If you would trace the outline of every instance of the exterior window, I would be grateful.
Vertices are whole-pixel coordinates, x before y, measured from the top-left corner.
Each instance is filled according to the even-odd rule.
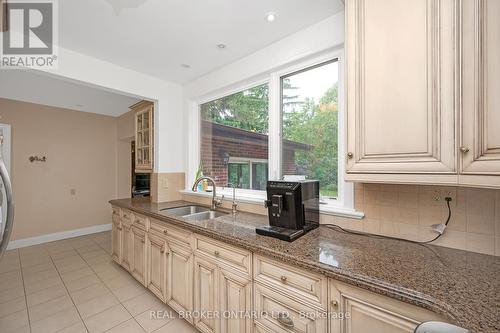
[[[338,192],[338,95],[339,69],[337,60],[334,60],[281,77],[281,100],[282,140],[281,145],[282,153],[281,172],[283,176],[290,175],[304,176],[309,179],[316,179],[320,181],[320,194],[323,198],[332,199],[337,198]]]
[[[263,190],[267,181],[268,137],[268,122],[269,118],[268,105],[268,85],[264,84],[224,97],[200,105],[201,120],[200,170],[207,176],[214,178],[218,187],[225,187],[229,183],[236,184],[239,188]]]

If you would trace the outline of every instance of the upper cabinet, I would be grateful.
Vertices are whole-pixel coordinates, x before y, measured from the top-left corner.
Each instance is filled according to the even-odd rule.
[[[499,15],[500,3],[496,0],[346,0],[346,42],[347,180],[369,182],[464,184],[474,186],[500,186],[500,172],[500,97],[489,93],[500,89],[500,52],[498,36],[500,25],[494,18]]]
[[[463,19],[462,90],[463,102],[462,100],[461,143],[460,147],[461,155],[461,172],[460,181],[466,184],[479,182],[488,184],[493,179],[499,186],[500,163],[500,36],[500,0],[463,0]],[[482,177],[474,177],[474,175],[482,175]],[[498,177],[490,177],[494,174]]]
[[[154,103],[146,101],[142,101],[130,107],[135,113],[135,169],[137,173],[152,172],[153,170],[153,155],[154,137],[153,133]]]

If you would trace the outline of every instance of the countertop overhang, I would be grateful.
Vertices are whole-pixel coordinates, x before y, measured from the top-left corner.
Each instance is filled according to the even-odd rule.
[[[172,215],[161,213],[162,209],[194,204],[184,201],[153,203],[143,199],[110,200],[110,204],[175,225],[212,238],[313,271],[343,282],[424,308],[444,316],[452,322],[475,332],[500,332],[500,257],[481,254],[431,245],[420,245],[401,241],[348,234],[322,226],[291,243],[255,234],[255,226],[268,224],[267,216],[241,212],[234,216],[230,214],[213,220],[195,221]]]

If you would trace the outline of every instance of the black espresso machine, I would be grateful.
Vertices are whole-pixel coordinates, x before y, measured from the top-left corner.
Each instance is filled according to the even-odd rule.
[[[300,181],[267,181],[267,199],[264,206],[268,208],[269,222],[269,226],[256,227],[256,233],[262,235],[273,237],[290,242],[296,239],[319,226],[319,181],[315,180],[304,180]]]

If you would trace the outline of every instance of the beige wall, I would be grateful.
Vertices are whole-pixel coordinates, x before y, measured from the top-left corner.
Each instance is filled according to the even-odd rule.
[[[110,223],[110,208],[107,200],[117,197],[119,180],[117,174],[117,118],[50,107],[4,99],[0,99],[0,122],[12,125],[12,151],[11,172],[16,204],[15,221],[12,238],[13,240]],[[30,163],[28,159],[32,155],[47,156],[47,163]],[[75,189],[75,195],[71,194],[71,189]]]
[[[500,190],[453,187],[406,185],[368,184],[355,184],[355,205],[357,210],[362,211],[367,215],[361,220],[336,217],[331,215],[321,215],[321,223],[332,223],[348,229],[370,233],[423,241],[432,239],[436,234],[429,229],[432,224],[445,223],[448,213],[443,197],[448,195],[452,197],[451,207],[453,214],[448,227],[443,236],[432,244],[500,256]],[[262,205],[240,204],[239,209],[260,214],[268,214]],[[210,204],[210,198],[188,195],[184,195],[185,200],[206,204]],[[223,207],[231,208],[231,202],[225,201]],[[436,196],[442,199],[436,201]]]

